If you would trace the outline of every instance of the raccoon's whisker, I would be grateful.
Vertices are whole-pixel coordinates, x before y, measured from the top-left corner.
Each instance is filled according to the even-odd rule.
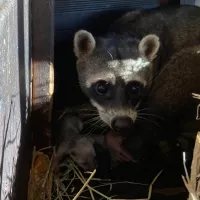
[[[101,127],[102,128],[106,128],[99,134],[103,134],[108,128],[108,127],[101,119],[96,122],[98,123],[93,124],[93,126],[91,127],[94,127],[90,130],[89,134],[90,133],[96,130]]]
[[[87,113],[95,114],[97,114],[99,113],[95,111],[85,110],[80,110],[78,111],[82,114]]]
[[[137,110],[137,113],[142,112],[140,111],[150,110],[150,108],[143,108],[145,109],[141,109]]]
[[[88,124],[92,125],[92,123],[96,122],[98,119],[98,117],[93,117],[95,118],[89,119],[88,120],[83,122],[84,125],[88,125]]]
[[[108,126],[104,121],[100,120],[101,122],[100,126],[103,128],[108,127]]]
[[[96,120],[100,118],[99,116],[94,116],[96,117],[93,117],[89,119],[86,121],[84,122],[86,122],[91,119],[92,121],[92,119]]]
[[[78,109],[83,110],[98,110],[96,108],[92,107],[82,107],[82,106]]]
[[[95,114],[99,113],[95,110],[94,111],[90,110],[79,110],[82,114],[82,112],[85,113],[97,113]]]
[[[85,121],[85,122],[82,123],[85,124],[86,124],[97,121],[99,118],[99,116],[95,117],[94,117]]]
[[[103,128],[107,127],[107,123],[106,125],[101,119],[98,121],[100,123],[96,124],[97,128]]]
[[[89,127],[95,126],[93,125],[96,124],[99,120],[99,118],[97,118],[93,120],[88,120],[87,124],[89,124]]]
[[[87,117],[92,117],[97,116],[95,117],[99,116],[99,114],[95,114],[85,113],[86,114],[81,114],[82,116]]]
[[[83,109],[79,109],[80,112],[86,112],[95,113],[99,113],[95,110]]]
[[[102,121],[101,127],[104,128],[109,126],[103,122]]]
[[[100,121],[98,121],[98,123],[94,125],[90,126],[90,128],[89,132],[86,133],[89,134],[93,134],[95,130],[96,131],[100,126],[99,123],[100,125]]]
[[[97,121],[94,125],[93,123],[93,128],[89,131],[93,132],[99,128],[100,128],[101,122],[101,120]]]
[[[139,116],[151,116],[156,117],[163,120],[165,119],[161,117],[160,116],[148,113],[139,113],[138,117]]]
[[[88,133],[88,134],[97,129],[99,127],[97,126],[101,121],[100,117],[99,120],[98,120],[94,123],[93,123],[83,132],[88,132],[86,131],[90,130]]]
[[[141,119],[142,119],[153,123],[160,128],[161,128],[159,124],[152,120],[142,117],[137,116],[139,117],[136,118]]]
[[[101,121],[100,117],[93,125],[95,126],[101,122]]]
[[[99,115],[99,113],[97,112],[83,111],[82,112],[81,110],[80,115]]]
[[[77,106],[79,109],[84,110],[96,110],[96,108],[90,105],[84,104]]]
[[[108,131],[109,128],[106,126],[104,130],[99,134],[102,135],[107,131]]]

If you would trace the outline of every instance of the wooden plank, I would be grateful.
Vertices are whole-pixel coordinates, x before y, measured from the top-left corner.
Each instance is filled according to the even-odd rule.
[[[28,163],[30,156],[30,150],[25,146],[29,143],[24,136],[27,136],[27,125],[29,110],[29,84],[30,86],[29,77],[29,27],[29,14],[28,10],[29,6],[29,0],[6,0],[1,2],[0,17],[1,21],[0,26],[0,98],[0,199],[4,200],[7,199],[17,199],[24,200],[26,193],[29,169]],[[22,160],[27,160],[23,164]],[[22,151],[24,147],[26,151]],[[25,152],[25,154],[21,153]]]
[[[24,133],[21,142],[15,183],[13,189],[12,200],[27,200],[28,184],[28,180],[30,171],[31,157],[34,145],[38,148],[49,145],[50,139],[50,123],[51,119],[50,116],[52,104],[52,98],[54,82],[53,57],[54,34],[53,27],[53,0],[49,1],[45,0],[33,0],[30,7],[29,0],[24,1],[20,0],[18,7],[18,14],[15,18],[19,20],[18,24],[19,38],[27,40],[28,44],[22,44],[21,47],[25,46],[28,51],[24,53],[23,49],[20,50],[21,55],[25,54],[26,57],[30,55],[32,63],[29,59],[25,58],[27,66],[31,64],[31,78],[27,81],[31,91],[27,96],[24,96],[21,89],[28,86],[23,86],[23,80],[20,84],[21,99],[26,99],[31,98],[29,103],[31,108],[27,113],[31,113],[31,118],[25,122],[29,124],[29,131],[23,126],[22,128]],[[31,34],[27,35],[28,30],[23,26],[28,24]],[[26,108],[25,103],[21,101],[22,108]],[[25,74],[20,72],[22,79]],[[23,19],[24,14],[32,18],[27,17]],[[24,67],[20,65],[20,70]],[[23,7],[23,3],[27,3]],[[13,50],[16,51],[17,47]],[[30,72],[30,67],[28,73]],[[30,38],[31,42],[29,42]]]
[[[52,98],[54,87],[54,79],[53,58],[54,36],[53,11],[54,9],[53,0],[34,0],[31,5],[32,11],[32,118],[31,122],[32,124],[33,138],[33,142],[37,148],[41,148],[50,144],[51,111],[52,109]]]

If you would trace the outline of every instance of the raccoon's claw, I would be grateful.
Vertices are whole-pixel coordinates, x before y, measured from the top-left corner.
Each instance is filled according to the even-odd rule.
[[[121,148],[121,153],[120,151],[119,156],[120,160],[128,162],[130,161],[135,162],[137,161],[134,161],[131,155],[127,152],[122,149]]]
[[[116,158],[117,161],[122,162],[128,162],[132,160],[128,158],[127,157],[120,153],[117,153]]]

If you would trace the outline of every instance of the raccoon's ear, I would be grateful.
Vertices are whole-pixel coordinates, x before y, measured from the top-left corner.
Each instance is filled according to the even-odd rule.
[[[81,30],[77,32],[76,31],[74,38],[74,52],[76,56],[78,59],[89,56],[93,51],[95,49],[96,43],[96,42],[92,34],[85,30]]]
[[[139,50],[140,54],[146,58],[150,61],[152,61],[156,56],[160,47],[160,42],[159,37],[153,34],[150,34],[146,36],[142,38],[142,39],[139,44]]]

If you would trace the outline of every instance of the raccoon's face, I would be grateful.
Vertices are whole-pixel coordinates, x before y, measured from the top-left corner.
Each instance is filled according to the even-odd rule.
[[[159,38],[155,35],[147,35],[140,41],[134,37],[114,35],[103,38],[96,38],[96,41],[90,32],[82,30],[76,33],[74,39],[74,51],[77,58],[77,69],[80,85],[83,91],[97,109],[101,119],[112,128],[116,130],[128,129],[131,128],[137,117],[137,109],[141,100],[145,95],[149,87],[150,87],[153,74],[152,63],[158,52],[160,45]]]

